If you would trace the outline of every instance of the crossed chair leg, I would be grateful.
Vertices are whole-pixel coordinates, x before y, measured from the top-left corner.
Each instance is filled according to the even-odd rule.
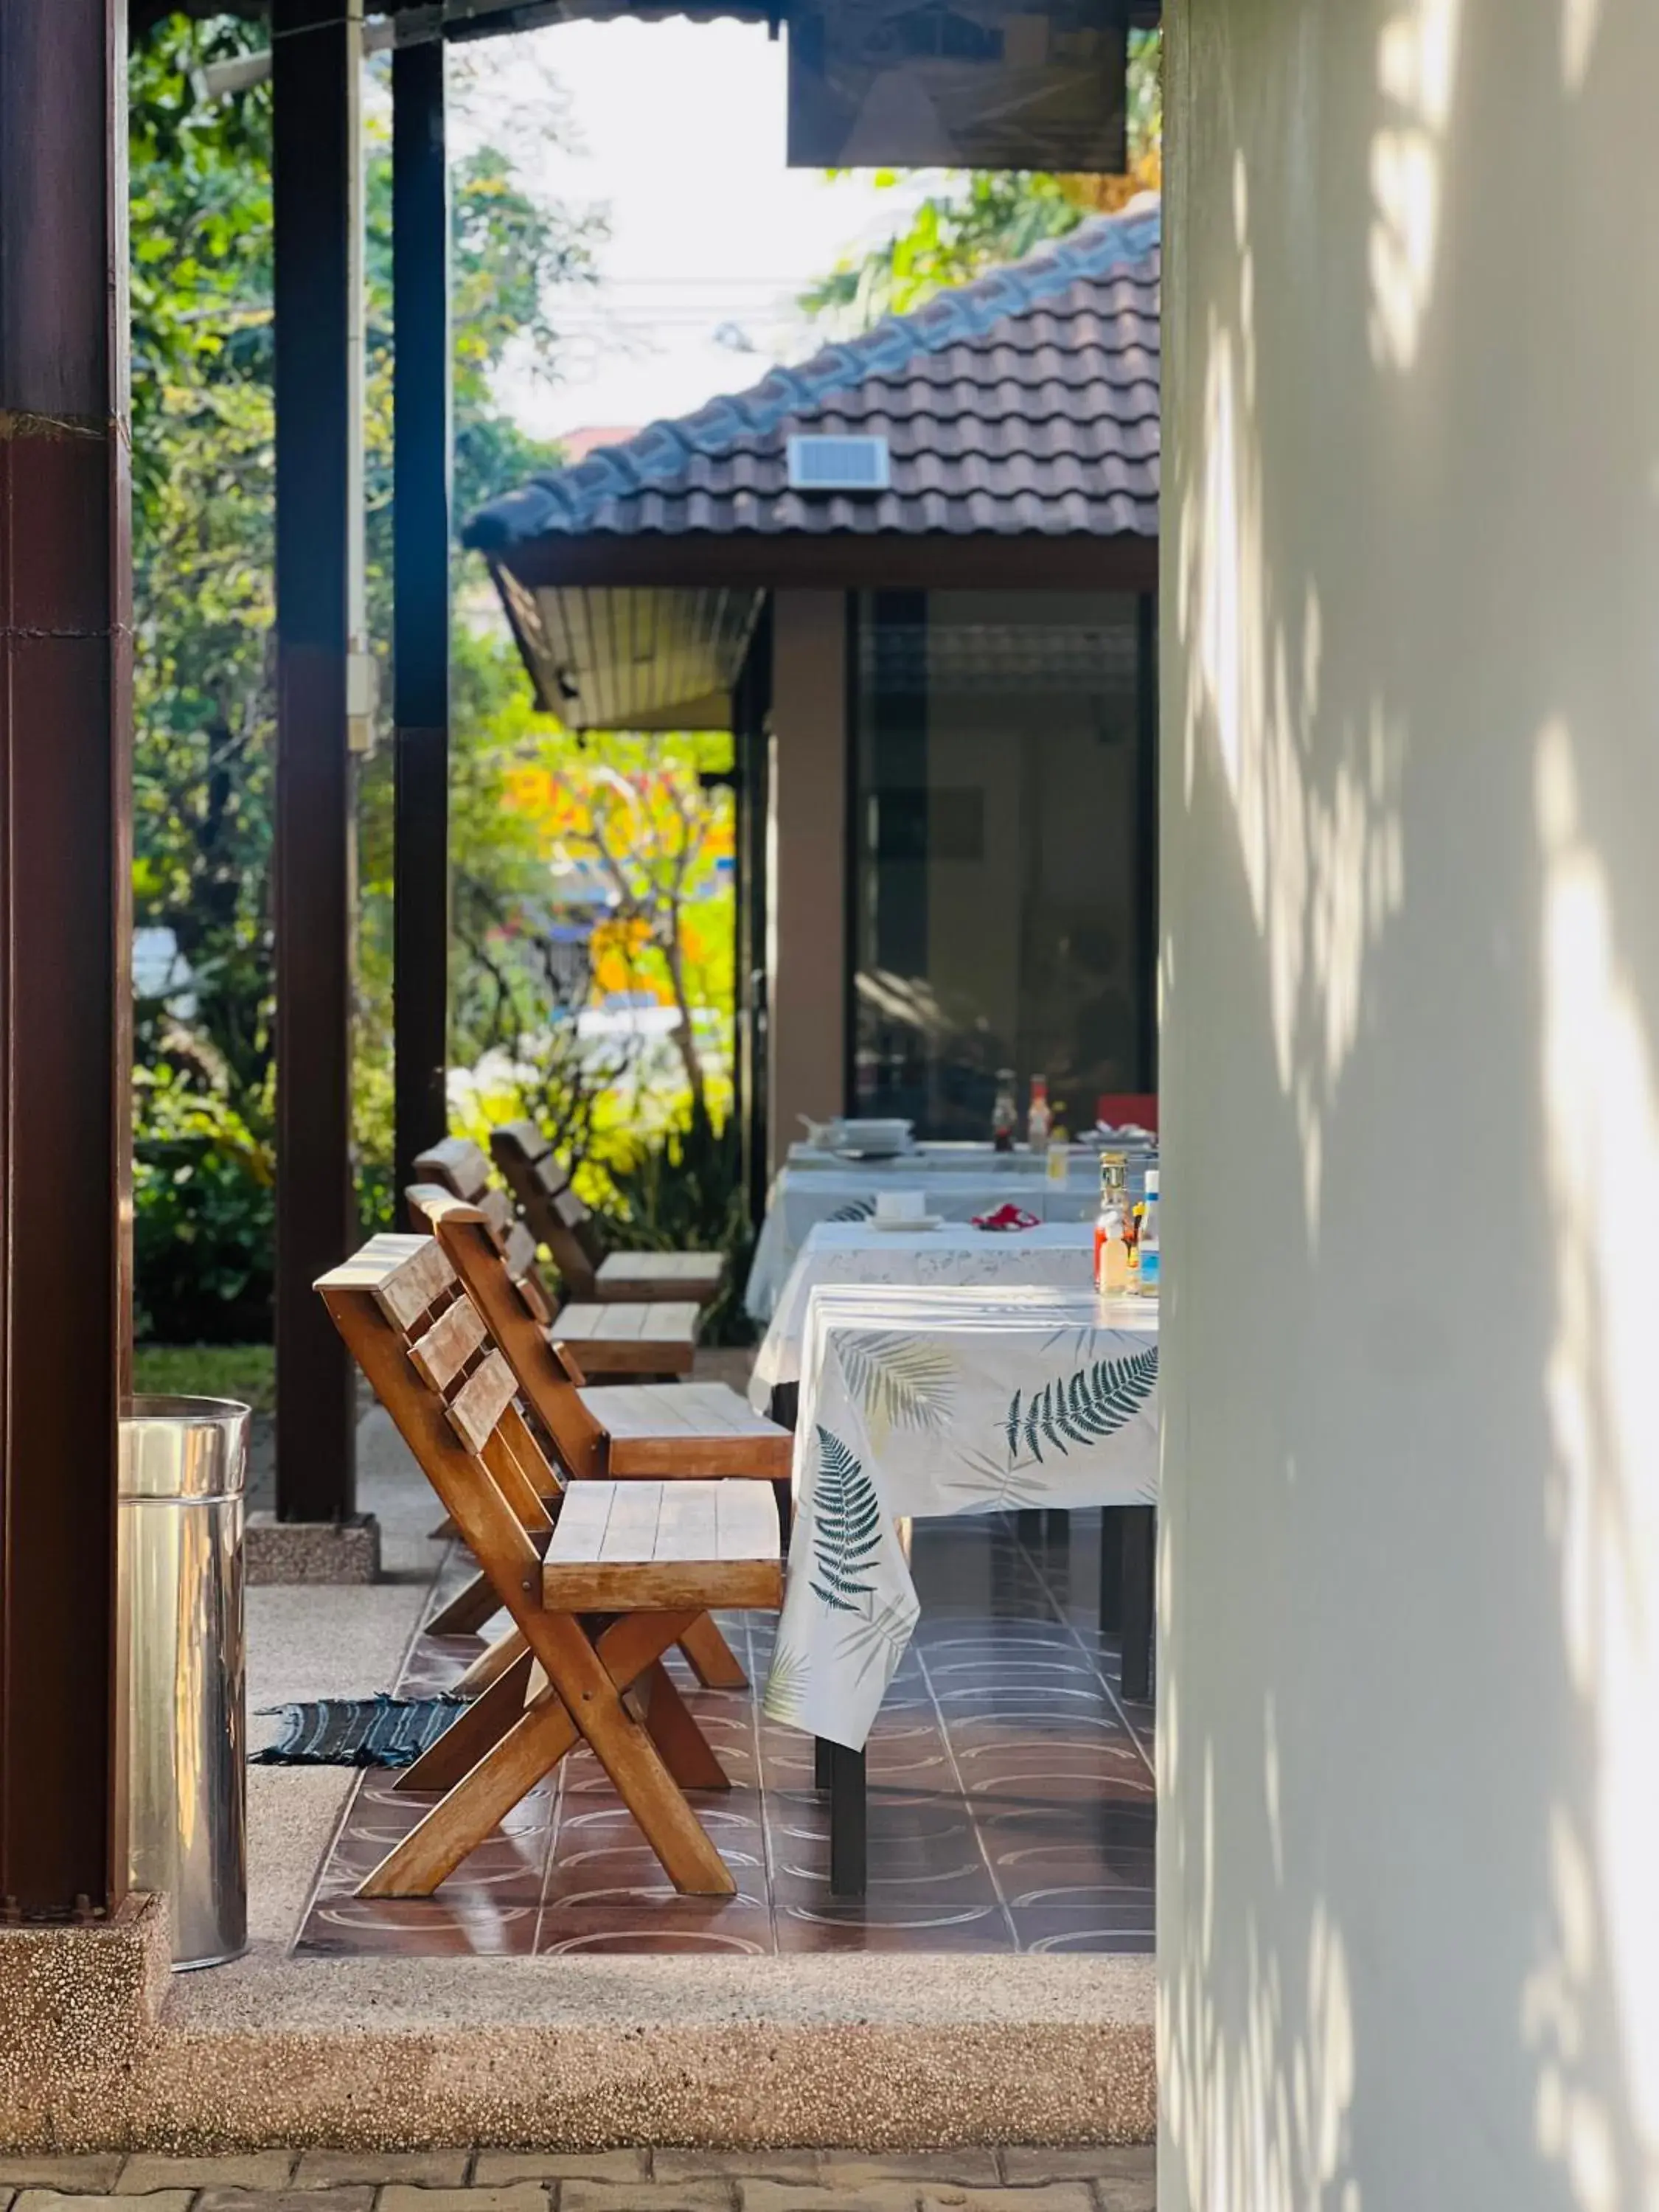
[[[595,1637],[574,1615],[549,1613],[538,1626],[534,1653],[526,1638],[501,1672],[424,1756],[399,1778],[399,1790],[447,1789],[447,1793],[357,1888],[363,1897],[428,1897],[542,1778],[581,1740],[588,1743],[678,1888],[690,1894],[731,1895],[736,1883],[683,1794],[684,1788],[726,1788],[729,1781],[660,1661],[702,1615],[677,1612],[628,1613],[613,1620]],[[636,1686],[643,1718],[636,1719],[623,1698]]]
[[[706,1688],[746,1689],[747,1676],[713,1617],[705,1613],[695,1618],[679,1641],[682,1650],[700,1685]],[[425,1633],[438,1636],[477,1633],[500,1608],[500,1600],[484,1575],[479,1574],[426,1627]],[[520,1632],[512,1628],[476,1659],[454,1686],[455,1695],[470,1699],[489,1687],[501,1670],[526,1648]]]

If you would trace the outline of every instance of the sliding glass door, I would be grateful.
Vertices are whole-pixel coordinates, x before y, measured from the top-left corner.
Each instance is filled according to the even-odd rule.
[[[1152,602],[1131,593],[866,592],[857,601],[852,815],[853,1093],[858,1112],[912,1116],[921,1133],[939,1138],[983,1137],[989,1127],[998,1069],[1015,1070],[1023,1106],[1031,1074],[1043,1074],[1073,1128],[1092,1122],[1100,1094],[1155,1089],[1155,732]]]

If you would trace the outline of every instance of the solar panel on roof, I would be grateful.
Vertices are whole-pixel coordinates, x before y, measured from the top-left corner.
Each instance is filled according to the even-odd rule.
[[[787,439],[787,484],[795,491],[811,494],[878,494],[890,488],[890,453],[887,438],[879,435],[795,434]]]

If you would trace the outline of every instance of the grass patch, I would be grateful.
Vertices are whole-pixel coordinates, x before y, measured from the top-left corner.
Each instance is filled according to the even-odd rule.
[[[257,1413],[270,1413],[274,1408],[274,1348],[266,1343],[248,1345],[138,1346],[134,1353],[134,1389],[140,1395],[227,1398],[246,1403]]]

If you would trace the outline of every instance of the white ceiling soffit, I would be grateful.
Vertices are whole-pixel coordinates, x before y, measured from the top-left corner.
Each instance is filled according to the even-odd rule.
[[[548,704],[574,730],[730,728],[732,695],[763,596],[758,591],[718,586],[659,587],[544,587],[534,593],[534,629],[523,620],[522,592],[514,594],[514,611]]]

